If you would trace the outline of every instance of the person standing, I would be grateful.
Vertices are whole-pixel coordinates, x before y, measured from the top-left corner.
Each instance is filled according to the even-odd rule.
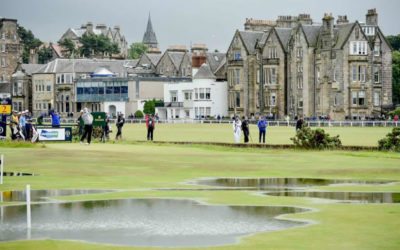
[[[149,116],[148,115],[146,121],[147,133],[147,140],[149,140],[153,141],[153,135],[155,127],[155,121],[153,115]]]
[[[300,116],[296,123],[296,131],[300,130],[301,128],[302,130],[303,124],[304,122],[302,117]]]
[[[50,114],[52,121],[52,127],[55,128],[59,128],[60,126],[60,116],[56,111],[52,111]]]
[[[259,143],[265,143],[265,138],[267,125],[268,125],[266,120],[264,116],[260,117],[258,122],[257,124],[259,131]]]
[[[81,115],[84,125],[84,132],[81,138],[80,143],[82,144],[85,138],[87,137],[87,143],[85,143],[89,145],[91,143],[91,139],[93,127],[93,117],[87,108],[84,108],[82,116]]]
[[[125,120],[123,116],[124,116],[121,112],[118,116],[116,124],[117,128],[116,140],[121,139],[122,139],[122,128],[125,122]]]
[[[250,130],[249,129],[249,122],[247,118],[248,117],[243,116],[242,120],[242,124],[241,127],[243,131],[244,137],[244,143],[248,143],[249,141]]]
[[[242,125],[241,121],[238,116],[236,116],[233,122],[233,127],[234,137],[235,143],[239,143],[240,142],[241,130],[241,125]]]
[[[21,131],[24,136],[24,140],[27,136],[26,125],[26,120],[25,111],[22,111],[20,116],[19,119],[19,126]]]

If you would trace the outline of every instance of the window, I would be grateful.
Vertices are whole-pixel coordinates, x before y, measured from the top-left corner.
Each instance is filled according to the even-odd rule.
[[[189,110],[185,110],[185,117],[190,117],[190,111]]]
[[[269,105],[272,106],[276,106],[276,93],[271,93],[270,96],[269,101]]]
[[[70,74],[66,74],[65,77],[65,83],[72,83],[72,75]]]
[[[296,54],[297,58],[302,58],[303,56],[303,51],[301,47],[298,47],[296,51]]]
[[[198,90],[199,89],[195,88],[195,100],[198,100],[199,99],[199,95]]]
[[[277,48],[275,47],[268,47],[268,51],[267,58],[271,59],[275,59],[278,58]]]
[[[234,60],[242,60],[241,53],[241,51],[240,50],[236,50],[234,51],[233,52]]]
[[[61,83],[64,83],[65,82],[64,75],[63,73],[61,76]]]
[[[298,105],[299,108],[302,108],[303,106],[303,98],[299,98]]]
[[[278,83],[275,81],[277,81],[276,68],[274,67],[272,68],[264,68],[265,82],[265,84],[274,84]]]
[[[209,100],[211,99],[211,92],[210,94],[211,90],[210,88],[206,88],[206,99]]]
[[[211,113],[211,107],[206,107],[206,116],[209,117],[210,117]]]
[[[46,91],[50,92],[51,90],[51,85],[47,85],[46,87]]]
[[[374,83],[380,83],[380,69],[377,67],[375,67],[374,70]]]
[[[374,99],[373,103],[374,101],[374,106],[380,106],[380,92],[376,91],[374,93]]]
[[[57,84],[60,84],[61,82],[61,76],[59,74],[57,77]]]
[[[338,104],[338,96],[339,95],[335,94],[334,99],[334,106],[337,106]]]
[[[375,44],[374,49],[374,56],[379,56],[380,54],[380,45],[379,44]]]
[[[303,67],[302,63],[298,63],[297,66],[297,71],[298,73],[302,73],[303,71]]]
[[[360,32],[358,27],[356,27],[355,30],[355,38],[358,39],[359,39],[359,34]]]
[[[320,83],[320,69],[318,65],[316,68],[316,73],[317,83]]]
[[[199,99],[204,100],[202,99],[206,99],[205,98],[204,88],[200,88],[199,91]]]
[[[1,65],[2,67],[6,67],[6,58],[1,58]]]
[[[184,95],[185,100],[192,100],[192,92],[185,92]]]
[[[356,106],[358,106],[356,105],[361,106],[365,105],[365,91],[353,91],[352,94],[352,105]]]
[[[4,41],[6,36],[5,32],[3,32],[1,38],[2,36],[2,38]]]
[[[351,41],[350,44],[350,54],[353,55],[367,55],[368,53],[367,49],[368,47],[367,41]]]
[[[235,84],[240,84],[240,69],[233,69],[232,72],[232,83]]]
[[[352,65],[352,81],[355,82],[357,81],[362,82],[366,82],[366,65]]]
[[[177,92],[176,91],[172,91],[170,92],[171,98],[171,102],[177,102],[178,101]]]
[[[260,71],[261,70],[257,69],[257,79],[256,80],[258,85],[260,82]]]
[[[7,45],[3,44],[1,46],[1,52],[6,52],[6,46]]]
[[[336,65],[335,64],[333,75],[333,81],[336,82],[338,81],[339,73]]]
[[[240,92],[236,92],[236,96],[235,101],[236,107],[240,107]]]
[[[199,116],[199,108],[197,107],[195,107],[195,117],[198,118]]]
[[[298,89],[302,89],[303,87],[303,78],[301,75],[297,77],[297,87]]]

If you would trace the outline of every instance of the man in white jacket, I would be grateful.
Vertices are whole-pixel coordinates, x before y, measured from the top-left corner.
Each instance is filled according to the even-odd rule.
[[[87,143],[85,144],[89,144],[91,143],[91,139],[93,127],[93,117],[87,108],[84,108],[84,109],[81,116],[82,119],[84,124],[84,132],[81,138],[80,143],[82,144],[84,140],[86,137],[87,135]]]
[[[235,143],[239,143],[240,142],[241,132],[241,125],[242,125],[241,121],[238,116],[236,116],[233,122],[233,128]]]

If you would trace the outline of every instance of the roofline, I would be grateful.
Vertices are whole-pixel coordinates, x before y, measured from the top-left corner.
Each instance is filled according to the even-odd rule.
[[[357,20],[356,22],[353,23],[352,28],[351,28],[349,33],[347,35],[344,41],[340,46],[340,49],[344,49],[343,48],[345,44],[348,40],[356,25],[357,24],[359,24]],[[365,36],[364,32],[363,35]]]
[[[392,53],[394,50],[392,46],[389,41],[388,41],[386,37],[383,33],[379,27],[380,26],[376,26],[376,28],[379,33],[383,38],[385,42],[388,46],[390,49]],[[376,35],[377,37],[377,34]]]

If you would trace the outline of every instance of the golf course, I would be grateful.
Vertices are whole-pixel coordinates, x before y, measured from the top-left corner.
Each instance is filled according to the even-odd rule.
[[[20,200],[0,202],[0,208],[8,211],[1,213],[0,230],[0,249],[18,250],[23,249],[72,249],[76,250],[87,249],[165,249],[163,245],[147,245],[100,243],[90,239],[35,236],[35,229],[42,230],[40,223],[35,220],[35,209],[47,203],[53,203],[52,211],[65,211],[55,205],[56,200],[67,207],[79,202],[100,201],[143,200],[193,201],[203,205],[217,208],[230,207],[293,207],[303,211],[279,215],[278,219],[300,223],[296,226],[277,230],[239,234],[232,243],[211,244],[199,247],[168,245],[174,249],[216,249],[220,250],[275,249],[400,249],[400,154],[395,152],[367,151],[321,150],[281,149],[225,146],[198,144],[175,144],[167,142],[214,142],[233,143],[232,125],[226,124],[157,124],[154,133],[154,142],[146,142],[146,128],[144,124],[127,124],[123,127],[122,140],[115,141],[115,125],[107,143],[101,143],[96,140],[90,145],[83,145],[78,142],[62,142],[32,144],[6,141],[0,142],[0,154],[4,155],[4,171],[9,172],[34,174],[23,176],[4,176],[0,191],[3,195],[10,191],[22,191],[28,183],[32,190],[96,190],[100,191],[79,195],[54,196],[50,201],[32,201],[32,239],[26,236],[11,240],[1,239],[2,227],[19,220],[25,221],[25,202]],[[284,195],[270,195],[262,188],[238,188],[234,186],[212,186],[198,181],[218,178],[239,179],[291,178],[316,179],[315,184],[295,191],[324,193],[353,193],[393,195],[380,202],[358,202],[346,196],[347,200]],[[392,130],[388,127],[329,127],[324,130],[331,135],[339,135],[344,146],[377,146],[379,140]],[[292,144],[290,138],[295,135],[294,127],[268,127],[266,135],[267,145]],[[251,144],[258,144],[258,133],[256,125],[250,125]],[[124,214],[112,214],[107,220],[119,220]],[[340,184],[328,185],[322,184],[322,180],[329,180]],[[173,209],[163,212],[179,217]],[[15,215],[12,211],[22,211],[22,219]],[[75,219],[67,217],[65,224]],[[82,205],[87,210],[92,207]],[[11,219],[6,224],[8,214]],[[102,233],[108,231],[104,226]]]

